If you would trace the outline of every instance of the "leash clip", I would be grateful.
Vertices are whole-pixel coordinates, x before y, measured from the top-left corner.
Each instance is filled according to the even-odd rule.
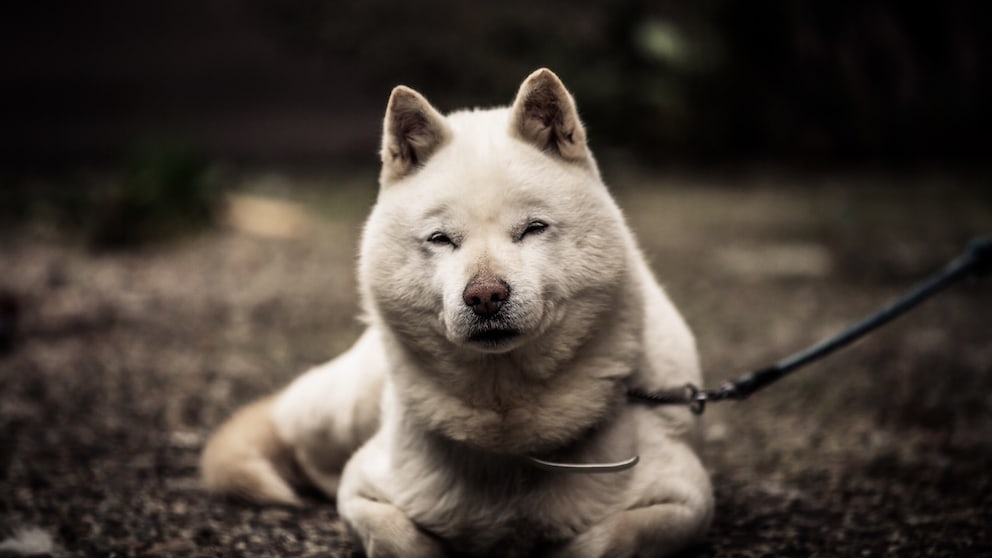
[[[687,383],[685,387],[687,394],[688,406],[691,412],[696,415],[702,415],[705,411],[708,394],[706,391],[700,389],[692,383]]]

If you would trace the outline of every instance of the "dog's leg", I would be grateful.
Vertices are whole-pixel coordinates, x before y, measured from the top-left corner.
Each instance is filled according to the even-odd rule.
[[[641,558],[669,556],[697,541],[705,529],[696,511],[683,503],[661,503],[617,513],[583,533],[571,541],[554,556],[584,558]]]
[[[235,413],[209,440],[201,460],[202,479],[207,490],[216,494],[231,496],[257,503],[270,503],[296,506],[301,503],[288,481],[292,476],[292,454],[290,448],[278,437],[270,417],[270,411],[275,397],[269,397],[249,405]]]
[[[301,504],[292,487],[311,483],[332,499],[336,493],[341,470],[351,453],[372,436],[379,424],[379,403],[386,366],[378,336],[370,329],[347,351],[332,361],[308,371],[279,393],[243,408],[233,415],[209,440],[201,461],[201,470],[205,486],[210,492],[237,497],[258,503]]]
[[[445,555],[442,546],[432,537],[418,528],[402,511],[391,504],[362,496],[354,496],[339,504],[339,511],[346,516],[352,533],[369,558],[390,558],[394,557],[425,558],[441,557]]]
[[[283,391],[274,405],[272,416],[279,437],[291,446],[295,461],[306,480],[330,498],[336,497],[342,470],[352,453],[368,440],[379,427],[380,403],[387,366],[378,337],[373,331],[367,331],[351,349],[330,362],[310,370],[298,378]]]
[[[393,557],[427,558],[444,556],[445,552],[441,543],[434,537],[418,527],[403,511],[392,503],[389,490],[394,477],[389,465],[390,459],[386,434],[380,431],[352,456],[341,475],[341,485],[337,496],[338,511],[349,527],[352,534],[370,558]]]
[[[711,487],[706,472],[691,448],[684,442],[660,438],[648,447],[642,446],[642,461],[637,467],[636,477],[630,488],[629,504],[625,509],[607,517],[567,543],[556,555],[562,557],[603,558],[661,557],[668,556],[700,540],[708,528],[711,520],[713,504]]]

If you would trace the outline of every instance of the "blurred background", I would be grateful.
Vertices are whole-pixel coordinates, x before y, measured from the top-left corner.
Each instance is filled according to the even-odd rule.
[[[542,65],[553,69],[574,93],[600,165],[658,275],[695,330],[709,385],[776,360],[869,313],[961,252],[968,238],[992,232],[989,142],[992,42],[990,7],[982,2],[668,1],[361,2],[229,0],[58,2],[10,2],[0,18],[0,538],[0,547],[19,526],[39,527],[63,555],[350,555],[350,541],[329,504],[298,511],[263,510],[205,499],[197,484],[197,458],[208,433],[239,405],[281,387],[303,369],[345,349],[361,331],[353,270],[361,224],[375,198],[380,125],[389,90],[399,83],[417,88],[441,110],[509,104],[523,78]],[[989,281],[968,281],[877,334],[745,403],[712,407],[705,419],[706,456],[720,505],[711,537],[687,556],[992,555],[992,349]]]
[[[469,3],[443,0],[424,5],[383,0],[349,3],[303,0],[289,3],[246,0],[61,3],[44,0],[11,5],[0,23],[0,72],[5,100],[0,109],[0,178],[4,184],[0,217],[55,213],[63,222],[104,220],[95,236],[107,244],[153,232],[153,223],[123,235],[114,220],[142,205],[159,220],[201,221],[232,176],[204,175],[208,169],[239,172],[249,169],[349,171],[374,168],[383,108],[391,86],[402,83],[421,89],[440,109],[508,104],[522,78],[541,65],[555,69],[577,97],[596,152],[606,169],[731,170],[762,168],[922,171],[987,176],[990,77],[983,64],[992,52],[987,7],[977,1],[955,0],[933,5],[883,1],[854,2],[602,1]],[[82,173],[95,170],[115,184],[96,184]],[[55,175],[60,179],[43,185],[24,178]],[[153,209],[151,198],[169,197]]]
[[[423,4],[377,0],[355,3],[304,0],[286,3],[244,0],[63,3],[44,0],[9,5],[0,25],[0,62],[5,100],[0,148],[7,169],[116,162],[139,140],[180,137],[211,157],[240,162],[320,163],[365,160],[375,151],[382,107],[392,85],[403,83],[420,89],[442,109],[507,104],[523,77],[540,65],[554,69],[574,92],[597,145],[656,165],[760,160],[802,164],[915,165],[944,162],[974,165],[988,156],[981,141],[990,116],[988,7],[979,2],[956,0],[941,3],[768,1],[743,3],[726,0],[649,2],[641,0],[472,3],[444,0]]]
[[[555,69],[578,98],[595,150],[606,170],[640,168],[741,172],[747,169],[928,171],[987,178],[990,77],[985,68],[992,50],[986,5],[966,0],[927,4],[872,0],[865,2],[601,1],[469,3],[443,0],[426,4],[378,0],[356,3],[303,0],[288,3],[245,0],[62,3],[44,0],[10,5],[0,23],[0,72],[5,100],[0,107],[0,217],[55,216],[61,225],[87,222],[100,243],[112,244],[177,227],[149,223],[123,234],[120,214],[131,213],[159,222],[177,218],[179,228],[205,220],[223,190],[248,169],[350,171],[374,168],[383,108],[391,86],[402,83],[422,90],[440,109],[508,104],[522,78],[541,65]]]

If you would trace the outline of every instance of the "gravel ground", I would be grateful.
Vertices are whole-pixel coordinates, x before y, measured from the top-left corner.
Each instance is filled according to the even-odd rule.
[[[14,341],[0,355],[0,541],[28,527],[49,534],[57,556],[348,556],[353,552],[333,504],[315,497],[305,510],[262,508],[209,499],[197,487],[197,457],[208,434],[235,408],[284,384],[303,369],[335,355],[358,336],[353,265],[359,225],[374,192],[333,176],[299,180],[269,177],[247,184],[244,189],[299,202],[278,219],[296,220],[288,227],[252,227],[250,215],[231,220],[231,225],[175,242],[127,252],[92,252],[37,222],[0,231],[0,320],[19,309]],[[718,505],[715,523],[706,543],[685,553],[685,557],[834,556],[992,556],[992,281],[963,283],[858,344],[745,401],[711,406],[705,415],[705,457],[714,480]],[[967,184],[938,177],[898,180],[886,176],[719,179],[630,176],[614,178],[619,197],[655,268],[696,331],[710,385],[778,359],[873,311],[961,251],[970,235],[992,232],[992,196]],[[345,187],[316,189],[314,182]]]

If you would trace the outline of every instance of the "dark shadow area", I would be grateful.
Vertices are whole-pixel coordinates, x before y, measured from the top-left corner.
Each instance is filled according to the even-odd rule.
[[[373,156],[377,145],[377,130],[389,88],[400,82],[421,89],[441,109],[507,104],[523,76],[541,65],[557,71],[576,94],[597,146],[653,163],[705,163],[760,160],[826,166],[834,163],[914,166],[942,161],[970,165],[986,162],[982,139],[989,117],[990,77],[981,64],[992,52],[983,24],[990,16],[984,3],[957,0],[929,6],[883,1],[848,3],[804,2],[646,2],[642,0],[472,4],[447,0],[424,5],[378,0],[353,4],[307,0],[300,2],[113,2],[67,6],[47,1],[11,5],[0,24],[0,74],[5,94],[0,150],[8,167],[49,168],[53,165],[115,161],[131,143],[158,134],[184,135],[204,146],[209,156],[246,162],[272,161],[321,163]]]

